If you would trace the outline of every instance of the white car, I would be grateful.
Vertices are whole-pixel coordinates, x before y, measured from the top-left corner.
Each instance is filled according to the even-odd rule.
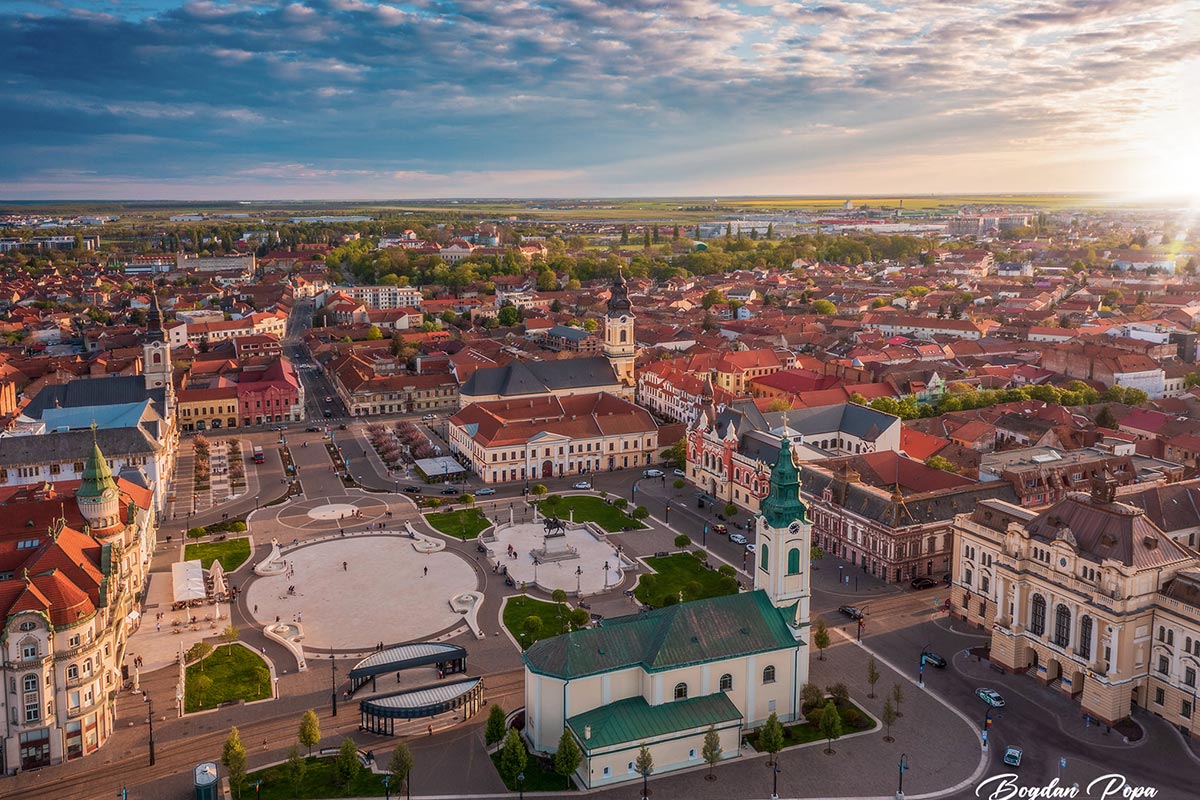
[[[734,543],[740,545],[747,545],[747,540],[744,535],[735,533],[729,536],[729,540]]]
[[[582,481],[574,484],[572,488],[579,490],[589,490],[592,488],[590,483],[586,481]]]
[[[473,492],[477,496],[483,496],[492,495],[496,494],[496,489],[489,487],[483,487]]]
[[[752,554],[756,552],[756,546],[753,542],[749,544],[747,544],[745,548],[747,552],[752,553]]]
[[[673,471],[673,474],[678,477],[686,477],[686,472],[682,469],[676,467]]]
[[[656,478],[663,477],[664,475],[663,471],[658,469],[648,469],[643,471],[643,478]]]
[[[436,415],[432,413],[427,413],[429,414],[425,414],[422,418],[424,420],[432,420],[436,418]]]

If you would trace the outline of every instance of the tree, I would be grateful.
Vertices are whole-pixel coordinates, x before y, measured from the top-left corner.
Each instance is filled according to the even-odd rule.
[[[245,779],[247,762],[247,750],[241,741],[237,727],[232,727],[224,745],[221,761],[226,768],[228,777],[235,796],[240,798],[242,785]]]
[[[524,771],[527,763],[527,753],[518,733],[515,729],[509,729],[507,733],[500,751],[499,765],[500,771],[507,784],[515,783],[516,776]]]
[[[583,329],[590,333],[596,332],[599,328],[599,324],[596,319],[589,318],[582,321]]]
[[[626,225],[622,225],[620,243],[622,245],[629,245],[629,228],[627,224]]]
[[[826,754],[833,754],[832,742],[842,736],[842,721],[836,705],[832,699],[826,703],[821,714],[820,729],[822,736],[827,739]]]
[[[550,269],[544,269],[538,273],[536,281],[536,286],[539,291],[552,291],[558,289],[558,278],[554,271]]]
[[[724,514],[727,518],[731,518],[737,515],[738,511],[738,507],[732,503],[728,503],[723,510]]]
[[[691,544],[691,540],[689,536],[685,534],[679,534],[674,539],[674,545],[682,551],[685,549]]]
[[[315,712],[311,708],[303,714],[300,724],[299,731],[299,743],[308,748],[308,754],[311,755],[312,748],[318,744],[321,738],[319,719]]]
[[[826,299],[820,299],[813,302],[811,306],[814,313],[825,316],[831,316],[837,313],[837,308],[834,303]]]
[[[204,698],[212,688],[213,684],[213,679],[203,673],[196,678],[195,686],[199,702],[203,705]]]
[[[715,780],[713,769],[715,765],[721,758],[722,754],[720,737],[713,724],[710,726],[704,737],[702,751],[702,756],[710,768],[707,780]]]
[[[485,729],[485,741],[488,746],[501,742],[505,735],[506,714],[503,708],[497,704],[492,704],[489,714]]]
[[[840,681],[826,687],[826,692],[834,701],[840,707],[849,704],[849,691],[847,685]]]
[[[378,325],[371,324],[368,329],[366,336],[366,340],[371,341],[375,341],[382,340],[383,336],[382,332]]]
[[[820,688],[811,682],[804,684],[801,690],[802,710],[806,715],[811,710],[820,706],[824,703],[824,695]]]
[[[362,765],[359,759],[357,744],[351,738],[345,738],[340,745],[334,766],[335,778],[338,785],[342,787],[348,787],[358,776],[362,769]]]
[[[890,729],[897,719],[897,712],[890,696],[885,701],[881,716],[881,720],[885,725],[885,734],[884,741],[889,742],[895,741],[890,735]]]
[[[540,497],[546,494],[548,490],[546,486],[542,484],[538,483],[533,485],[530,490],[531,494],[536,497]]]
[[[819,545],[812,545],[810,548],[810,562],[815,562],[823,559],[825,555],[825,551]]]
[[[1119,423],[1109,405],[1104,405],[1095,418],[1095,424],[1099,427],[1115,430],[1119,428]]]
[[[666,460],[678,467],[682,468],[686,461],[686,439],[682,437],[669,447],[665,454]]]
[[[813,626],[812,643],[818,648],[820,660],[823,660],[823,652],[830,644],[830,636],[826,624],[822,618],[818,618],[816,622]]]
[[[581,759],[581,752],[574,738],[565,727],[553,758],[554,769],[556,773],[565,779],[567,788],[569,789],[571,776],[578,769]]]
[[[706,309],[710,308],[713,305],[725,302],[725,297],[718,289],[711,289],[702,296],[701,303],[702,307]]]
[[[414,759],[407,745],[401,741],[395,746],[388,768],[389,772],[395,781],[397,794],[405,788],[410,778],[414,765]]]
[[[517,325],[521,319],[520,311],[514,306],[510,305],[505,305],[498,311],[498,321],[501,326],[510,327]]]
[[[187,650],[186,656],[189,661],[198,663],[202,674],[204,671],[204,660],[212,653],[213,649],[211,645],[202,641],[197,643]]]
[[[881,677],[875,658],[872,654],[867,662],[867,679],[870,687],[869,698],[875,698],[875,686]]]
[[[895,683],[891,694],[891,698],[893,702],[897,717],[902,717],[901,705],[904,698],[904,694],[901,686],[899,683]]]
[[[266,687],[268,687],[270,682],[270,671],[265,665],[260,663],[253,668],[253,676],[259,688],[259,693],[262,694],[266,693]]]
[[[776,713],[772,712],[767,719],[759,733],[759,743],[758,748],[763,751],[768,752],[771,756],[770,764],[774,764],[776,755],[784,746],[784,730]]]
[[[943,457],[935,454],[926,459],[925,465],[932,468],[954,473],[958,473],[958,467],[954,463]]]
[[[652,754],[646,746],[642,744],[635,762],[635,771],[643,777],[643,796],[646,796],[645,787],[648,776],[652,774],[654,769],[654,762]]]
[[[307,767],[306,761],[302,755],[298,746],[292,745],[288,751],[288,757],[284,767],[285,778],[292,789],[294,796],[298,796],[303,788]]]
[[[459,503],[468,507],[473,506],[475,499],[474,495],[469,493],[464,493],[457,498]]]
[[[571,609],[568,619],[571,630],[580,630],[584,628],[590,620],[590,615],[587,610],[580,608]]]
[[[769,402],[765,410],[770,413],[790,410],[792,405],[791,401],[786,398],[780,397],[774,399]]]
[[[1149,398],[1146,392],[1138,388],[1126,387],[1124,402],[1129,405],[1137,406],[1146,402]]]
[[[229,653],[232,654],[232,644],[238,641],[240,634],[236,626],[231,623],[223,629],[219,637],[222,642],[227,644]]]
[[[541,618],[535,615],[528,615],[524,621],[522,626],[525,633],[530,639],[530,644],[534,641],[541,630],[543,626]]]
[[[643,520],[649,517],[649,510],[644,506],[639,505],[629,514],[636,520]]]
[[[672,483],[673,487],[677,490],[682,490],[686,486],[686,482],[681,478],[677,478]]]

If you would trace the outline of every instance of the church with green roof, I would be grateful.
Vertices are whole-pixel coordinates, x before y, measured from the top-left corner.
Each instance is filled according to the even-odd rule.
[[[757,547],[752,591],[684,603],[604,621],[595,627],[539,641],[525,652],[525,737],[534,752],[554,752],[565,728],[574,737],[583,755],[575,779],[588,789],[641,778],[634,765],[643,745],[653,753],[656,774],[702,765],[703,738],[711,726],[719,733],[723,758],[739,757],[742,733],[761,726],[772,712],[785,722],[801,719],[800,691],[808,680],[811,523],[799,493],[799,478],[789,443],[785,438],[770,477],[770,490],[754,528]]]

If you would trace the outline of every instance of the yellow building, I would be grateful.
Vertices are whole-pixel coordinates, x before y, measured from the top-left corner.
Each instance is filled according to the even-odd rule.
[[[237,427],[238,413],[238,386],[228,386],[215,388],[183,389],[177,393],[177,418],[181,431],[201,431]]]
[[[1194,711],[1197,673],[1200,669],[1200,553],[1164,534],[1139,508],[1115,501],[1116,479],[1106,475],[1095,480],[1091,494],[1075,492],[1037,513],[997,500],[982,500],[972,513],[957,516],[954,527],[952,614],[991,630],[991,661],[1007,670],[1026,673],[1080,700],[1084,712],[1108,724],[1129,716],[1132,704],[1141,705],[1180,727],[1200,734]]]

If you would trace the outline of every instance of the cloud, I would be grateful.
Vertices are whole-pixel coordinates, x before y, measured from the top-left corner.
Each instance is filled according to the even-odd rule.
[[[67,0],[26,15],[0,6],[0,95],[8,112],[0,137],[3,185],[33,187],[46,176],[39,159],[138,191],[222,185],[303,191],[341,180],[348,189],[394,196],[398,186],[465,196],[480,191],[663,193],[669,187],[696,187],[708,194],[757,178],[799,185],[804,174],[915,181],[914,186],[877,186],[877,190],[927,191],[933,174],[950,169],[960,181],[996,182],[998,171],[972,159],[983,152],[1016,175],[1057,179],[1129,144],[1129,126],[1180,105],[1196,83],[1181,80],[1181,65],[1196,65],[1200,34],[1189,0],[1038,0],[998,4],[923,0],[724,1],[720,0],[411,0],[405,3],[358,0],[226,0],[111,2]],[[923,156],[928,169],[881,169],[890,158],[916,164]],[[1105,179],[1079,173],[1078,184]]]

